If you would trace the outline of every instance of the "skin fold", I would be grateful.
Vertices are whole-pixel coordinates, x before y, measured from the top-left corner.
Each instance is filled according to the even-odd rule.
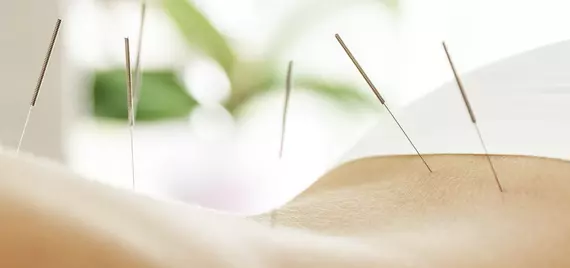
[[[29,155],[0,151],[0,267],[221,267],[515,267],[570,267],[570,218],[566,215],[570,208],[570,163],[560,160],[520,156],[492,156],[506,193],[499,193],[484,155],[427,155],[426,159],[435,171],[429,174],[416,156],[396,156],[361,159],[343,165],[331,171],[289,203],[278,210],[272,226],[264,214],[249,219],[184,204],[155,199],[81,178],[61,166]]]

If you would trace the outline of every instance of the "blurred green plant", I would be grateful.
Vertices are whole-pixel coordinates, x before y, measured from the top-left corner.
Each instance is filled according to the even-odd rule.
[[[239,114],[239,110],[251,100],[260,94],[265,94],[271,90],[282,87],[284,76],[279,70],[284,66],[278,66],[276,58],[287,45],[287,41],[298,35],[305,29],[304,25],[310,25],[308,20],[319,19],[313,12],[317,2],[303,1],[306,5],[297,10],[277,32],[264,60],[260,62],[254,62],[242,58],[232,49],[227,40],[199,10],[188,0],[161,0],[164,9],[191,48],[204,54],[219,64],[230,80],[231,90],[229,97],[224,103],[224,107],[235,116]],[[177,76],[178,70],[166,70],[150,71],[146,70],[142,72],[141,97],[138,105],[137,120],[148,121],[168,119],[187,116],[198,104]],[[126,102],[125,75],[123,68],[95,70],[93,87],[94,115],[97,117],[123,119],[127,118]],[[295,88],[310,91],[340,105],[359,105],[371,103],[371,98],[353,85],[295,73]],[[380,3],[394,11],[398,9],[398,0],[358,0]],[[326,5],[327,11],[320,14],[331,14],[355,2],[343,1],[344,4]]]

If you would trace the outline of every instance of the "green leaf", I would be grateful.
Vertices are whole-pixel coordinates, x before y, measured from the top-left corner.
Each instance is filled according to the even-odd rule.
[[[307,90],[338,104],[350,108],[360,107],[363,108],[370,108],[376,104],[372,95],[364,92],[355,86],[351,84],[327,80],[314,77],[302,77],[294,80],[294,88]]]
[[[317,97],[321,97],[328,101],[335,103],[349,110],[356,109],[377,109],[379,104],[372,93],[368,94],[352,84],[333,81],[308,76],[304,77],[294,78],[293,83],[293,94],[297,91],[313,92]],[[267,76],[263,83],[256,87],[250,89],[239,94],[233,94],[226,106],[229,111],[235,116],[239,117],[241,109],[248,104],[254,98],[260,94],[266,93],[272,90],[284,90],[284,83],[285,75],[276,72],[271,76]]]
[[[272,89],[278,80],[283,78],[277,76],[271,62],[263,61],[242,61],[232,74],[230,78],[232,82],[232,90],[228,100],[224,101],[224,105],[228,111],[234,115],[237,115],[239,108],[249,101],[249,100],[257,95],[262,94]]]
[[[400,0],[380,0],[382,4],[386,5],[386,6],[392,10],[397,11],[399,11],[398,10],[400,6]]]
[[[173,71],[169,70],[163,71],[146,71],[142,72],[142,82],[141,93],[137,113],[137,121],[142,121],[159,120],[186,117],[198,103],[189,95]],[[126,79],[125,71],[121,69],[95,71],[93,88],[94,112],[95,116],[99,117],[121,119],[126,120],[128,115],[127,106]]]
[[[214,59],[228,73],[230,73],[235,63],[235,56],[233,51],[223,36],[198,9],[187,0],[162,0],[163,6],[165,10],[176,25],[190,46],[195,47]]]

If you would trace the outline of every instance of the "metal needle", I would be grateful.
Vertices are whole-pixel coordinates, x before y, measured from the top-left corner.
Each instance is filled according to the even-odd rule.
[[[287,115],[292,84],[292,77],[293,61],[290,61],[288,65],[287,75],[286,80],[286,87],[284,104],[282,118],[281,138],[279,154],[279,158],[282,158],[283,154],[284,144],[285,140],[286,124]]]
[[[130,134],[131,150],[131,161],[132,183],[132,188],[135,189],[135,178],[134,149],[134,145],[133,130],[135,122],[134,113],[134,100],[133,102],[134,97],[132,83],[131,61],[130,58],[130,49],[129,38],[124,38],[125,46],[125,58],[127,81],[127,105]]]
[[[141,13],[137,45],[137,52],[135,61],[134,72],[133,84],[134,98],[134,117],[136,118],[138,108],[138,104],[140,100],[141,91],[142,87],[142,75],[141,71],[142,67],[141,61],[142,47],[142,43],[145,23],[146,17],[146,9],[147,11],[146,1],[143,1],[141,5]]]
[[[339,34],[334,34],[337,40],[360,73],[378,99],[388,112],[398,126],[420,158],[429,171],[432,172],[432,170],[410,138],[406,132],[387,105],[384,98],[383,98],[366,73],[360,65],[354,56],[348,48],[342,39]]]
[[[282,159],[283,155],[284,144],[285,138],[286,122],[288,110],[290,95],[291,93],[292,83],[293,61],[290,61],[288,65],[286,80],[286,84],[285,97],[283,111],[282,119],[281,138],[279,153],[279,159]],[[275,226],[276,222],[276,210],[273,210],[270,215],[270,220],[271,226]]]
[[[462,98],[468,111],[471,120],[476,130],[481,144],[483,148],[488,162],[498,187],[501,192],[505,192],[501,184],[499,179],[495,168],[490,157],[484,141],[480,130],[477,124],[476,118],[470,103],[467,96],[462,82],[457,72],[454,64],[451,57],[447,46],[445,42],[442,42],[443,47],[445,52],[450,66],[454,75],[457,84],[462,96]]]
[[[47,53],[45,57],[35,89],[32,98],[30,105],[20,138],[18,144],[17,148],[16,153],[19,153],[26,131],[32,111],[36,104],[39,96],[40,90],[44,80],[54,47],[56,43],[62,21],[61,19],[58,19],[55,26],[48,49]]]

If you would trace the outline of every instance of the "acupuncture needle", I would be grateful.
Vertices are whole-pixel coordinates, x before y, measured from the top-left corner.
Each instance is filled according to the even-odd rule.
[[[285,139],[286,125],[288,110],[290,95],[291,93],[292,81],[293,61],[290,61],[288,65],[286,80],[286,84],[285,97],[283,109],[282,119],[281,130],[281,138],[280,143],[279,158],[281,159],[283,156],[284,145]]]
[[[142,85],[141,61],[142,47],[143,34],[145,25],[147,5],[146,6],[146,1],[143,1],[141,5],[141,9],[139,29],[138,35],[137,48],[137,52],[135,60],[134,73],[133,83],[134,99],[134,117],[136,118],[137,113],[138,109],[138,104],[140,100],[140,97]]]
[[[289,61],[288,66],[286,77],[285,94],[282,118],[281,131],[281,135],[279,153],[279,159],[282,159],[283,155],[285,137],[287,117],[288,111],[289,102],[291,93],[292,83],[293,61]],[[276,222],[276,210],[273,210],[270,216],[271,226],[274,226]]]
[[[339,43],[360,73],[380,102],[385,108],[398,126],[413,148],[417,154],[431,174],[432,170],[410,138],[404,129],[395,116],[389,108],[384,99],[361,66],[352,53],[346,45],[342,39],[339,34],[334,34]]]
[[[488,162],[493,174],[495,180],[500,191],[500,192],[504,192],[503,188],[498,177],[496,170],[489,154],[479,127],[478,126],[476,118],[473,110],[469,101],[463,84],[457,72],[454,64],[451,57],[447,46],[445,42],[442,42],[442,44],[455,79],[468,112],[471,120],[475,128],[478,135],[479,140],[483,148]]]
[[[129,39],[128,37],[124,39],[125,45],[125,58],[127,82],[127,106],[129,126],[130,133],[131,159],[132,184],[133,191],[135,188],[135,171],[134,148],[134,144],[133,131],[135,122],[134,115],[134,104],[133,99],[134,97],[133,90],[130,54],[130,48]]]
[[[48,49],[47,53],[45,57],[35,89],[32,98],[30,105],[21,134],[16,151],[17,155],[19,153],[26,131],[31,115],[33,109],[37,103],[41,87],[43,83],[51,57],[54,47],[56,43],[62,21],[61,19],[58,19],[55,26]]]

